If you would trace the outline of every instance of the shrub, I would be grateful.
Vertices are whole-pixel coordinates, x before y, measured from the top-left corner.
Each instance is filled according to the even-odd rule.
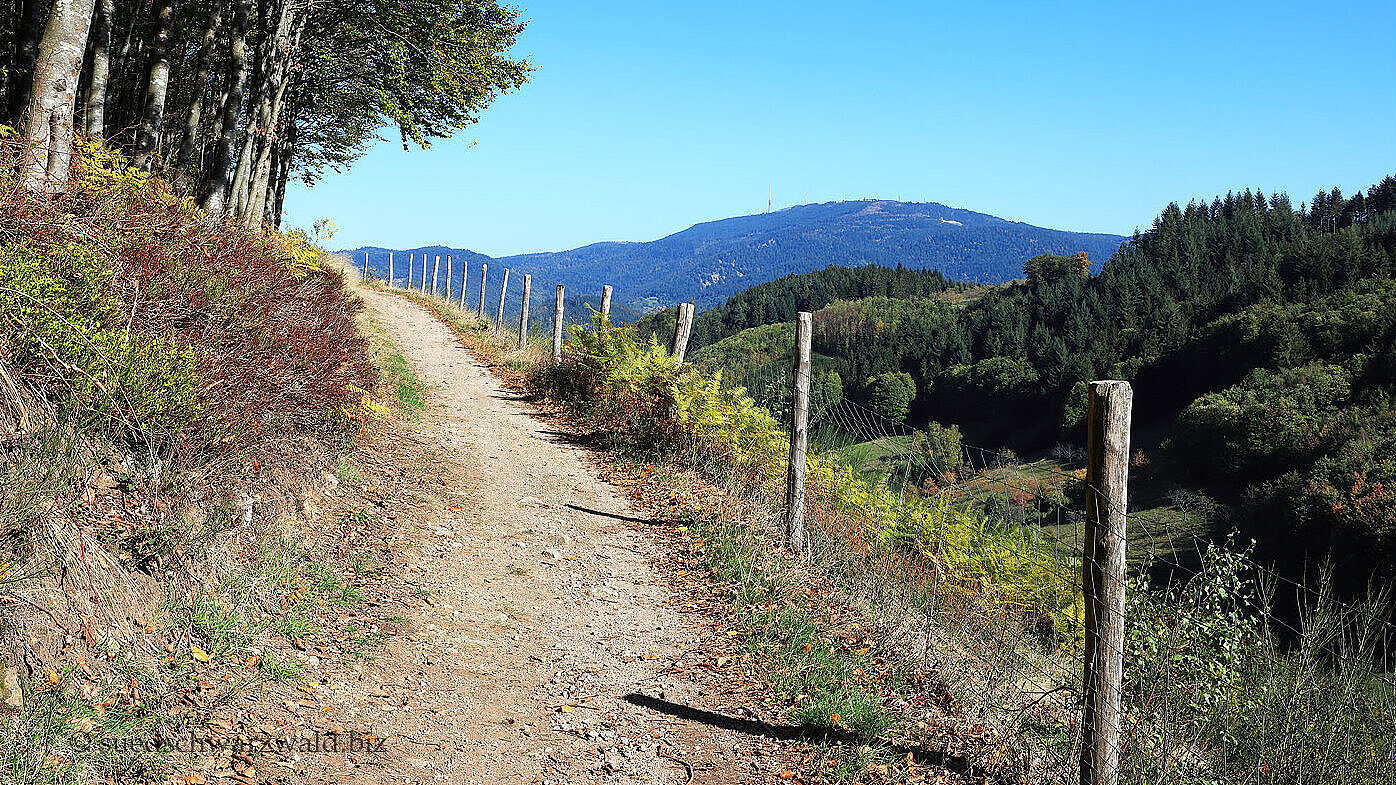
[[[134,452],[167,458],[179,453],[197,463],[254,446],[263,436],[334,432],[375,379],[354,320],[356,304],[345,292],[343,280],[303,235],[243,230],[208,219],[189,202],[175,197],[167,184],[127,165],[123,157],[96,141],[79,143],[69,193],[55,200],[31,198],[11,181],[0,181],[0,230],[8,240],[0,253],[0,360],[9,363],[58,410],[82,414],[86,423],[120,439]],[[17,152],[0,146],[0,167],[9,172]]]

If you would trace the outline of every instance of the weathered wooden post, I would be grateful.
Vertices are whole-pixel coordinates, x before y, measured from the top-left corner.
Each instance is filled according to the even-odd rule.
[[[526,347],[527,333],[529,314],[529,304],[531,292],[531,275],[525,273],[523,283],[523,291],[521,303],[521,313],[519,325],[519,329],[518,348],[522,349]]]
[[[505,268],[502,280],[497,313],[495,321],[495,329],[502,332],[503,326],[503,319],[505,307],[507,287],[510,274],[510,268]]]
[[[612,286],[608,285],[603,285],[602,299],[600,311],[603,319],[608,319],[611,305],[612,295]]]
[[[441,256],[439,254],[435,256],[431,280],[431,290],[430,294],[434,297],[439,296],[438,280],[440,269]],[[425,266],[424,271],[425,274]]]
[[[388,251],[388,284],[389,288],[393,288],[396,286],[394,274],[393,251]]]
[[[404,288],[411,289],[412,287],[412,277],[414,272],[415,256],[414,252],[409,252],[407,276]]]
[[[427,292],[427,256],[424,251],[422,258],[422,275],[419,292],[425,295]]]
[[[565,289],[563,284],[556,284],[556,297],[553,329],[552,350],[554,364],[561,364],[562,358],[564,319],[564,293]]]
[[[462,284],[460,290],[458,306],[463,313],[467,306],[466,302],[468,277],[468,258],[463,257],[462,264]]]
[[[1090,384],[1088,418],[1088,449],[1086,481],[1087,518],[1083,567],[1083,593],[1085,605],[1084,699],[1081,785],[1118,785],[1119,769],[1125,618],[1127,495],[1132,399],[1132,386],[1126,381],[1095,381]]]
[[[369,271],[369,252],[365,251],[364,256],[362,279],[364,283],[368,282],[370,278]]]
[[[444,299],[447,304],[451,302],[453,275],[453,267],[451,254],[446,254],[446,266],[445,289]]]
[[[675,331],[671,351],[676,366],[681,367],[685,358],[687,346],[691,335],[696,307],[693,303],[679,303]]]
[[[812,317],[811,312],[799,312],[797,317],[789,459],[787,485],[786,539],[788,548],[795,553],[804,553],[806,549],[805,520],[805,481],[808,446],[808,416],[811,375]]]
[[[479,295],[478,318],[482,320],[485,318],[487,272],[488,267],[487,263],[482,263],[481,267]]]

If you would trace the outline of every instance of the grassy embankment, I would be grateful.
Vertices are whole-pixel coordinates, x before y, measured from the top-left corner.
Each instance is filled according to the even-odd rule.
[[[1080,566],[1074,527],[1057,531],[994,501],[992,492],[1072,477],[1061,464],[1042,461],[983,467],[964,482],[914,488],[894,485],[879,462],[906,445],[865,445],[850,455],[816,449],[810,457],[808,515],[815,549],[809,564],[779,554],[778,518],[788,443],[777,421],[740,390],[724,389],[718,374],[691,368],[677,374],[663,349],[642,345],[627,329],[572,330],[563,363],[554,367],[539,346],[506,352],[477,319],[419,297],[462,336],[564,412],[640,476],[689,472],[710,488],[687,512],[669,499],[668,515],[688,515],[701,563],[729,598],[740,632],[770,686],[788,699],[787,716],[808,729],[854,729],[852,750],[887,751],[907,727],[896,678],[857,687],[856,665],[811,640],[835,638],[802,599],[779,585],[813,586],[822,579],[886,630],[924,634],[925,650],[903,662],[915,673],[933,669],[941,689],[966,715],[954,731],[935,736],[978,739],[969,760],[983,771],[1045,782],[1074,780],[1073,729],[1078,721]],[[1311,606],[1295,633],[1271,613],[1264,574],[1229,544],[1201,549],[1191,578],[1162,589],[1141,576],[1130,585],[1126,645],[1126,721],[1133,741],[1123,752],[1126,781],[1212,784],[1241,776],[1276,784],[1311,777],[1337,782],[1379,782],[1396,744],[1391,677],[1372,668],[1382,653],[1381,608],[1343,608],[1325,599]],[[1158,542],[1135,541],[1133,554],[1142,569],[1147,555],[1167,558]],[[878,765],[854,768],[859,776],[883,776]]]
[[[343,571],[286,525],[300,515],[297,500],[321,492],[320,480],[354,473],[343,456],[363,425],[382,409],[372,399],[378,376],[356,322],[357,304],[326,257],[301,236],[245,230],[207,219],[188,201],[98,144],[82,144],[67,194],[56,199],[32,197],[0,177],[0,506],[5,538],[0,555],[0,612],[7,632],[0,644],[6,720],[0,728],[0,779],[14,784],[161,777],[171,754],[167,743],[260,683],[300,678],[295,645],[326,630],[337,611],[364,599]],[[420,407],[420,385],[391,356],[384,370],[402,407]],[[4,148],[5,172],[17,151]]]

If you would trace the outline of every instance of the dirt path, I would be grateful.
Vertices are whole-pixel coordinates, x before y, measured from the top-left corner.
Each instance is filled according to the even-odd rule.
[[[372,783],[736,782],[772,779],[756,748],[772,743],[627,703],[626,696],[638,692],[688,706],[702,706],[705,689],[679,662],[695,655],[705,634],[700,617],[678,613],[658,571],[655,548],[614,489],[597,478],[580,451],[534,416],[441,324],[420,308],[396,296],[366,291],[363,298],[430,389],[430,409],[420,424],[423,439],[439,441],[449,491],[445,498],[425,499],[429,512],[417,518],[424,546],[407,555],[408,571],[430,596],[376,660],[327,677],[332,688],[318,694],[341,725],[354,730],[373,730],[386,740],[380,752],[303,756],[293,765],[301,782]]]

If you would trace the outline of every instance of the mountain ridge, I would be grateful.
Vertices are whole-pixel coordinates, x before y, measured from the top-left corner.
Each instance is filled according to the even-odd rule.
[[[1129,238],[1123,236],[1052,229],[935,202],[901,202],[893,200],[858,200],[799,205],[775,211],[702,222],[649,242],[603,241],[561,251],[537,252],[498,257],[436,245],[401,249],[401,253],[453,254],[475,263],[497,264],[531,273],[536,283],[563,282],[573,291],[589,291],[610,283],[617,299],[641,311],[654,310],[682,300],[692,300],[705,307],[719,303],[743,289],[790,274],[815,271],[835,264],[855,267],[871,264],[941,272],[951,279],[987,284],[1002,283],[1020,277],[1024,260],[1041,253],[1069,254],[1085,250],[1097,266]],[[366,246],[342,251],[360,262],[368,251],[372,268],[381,276],[386,266],[387,247]]]

